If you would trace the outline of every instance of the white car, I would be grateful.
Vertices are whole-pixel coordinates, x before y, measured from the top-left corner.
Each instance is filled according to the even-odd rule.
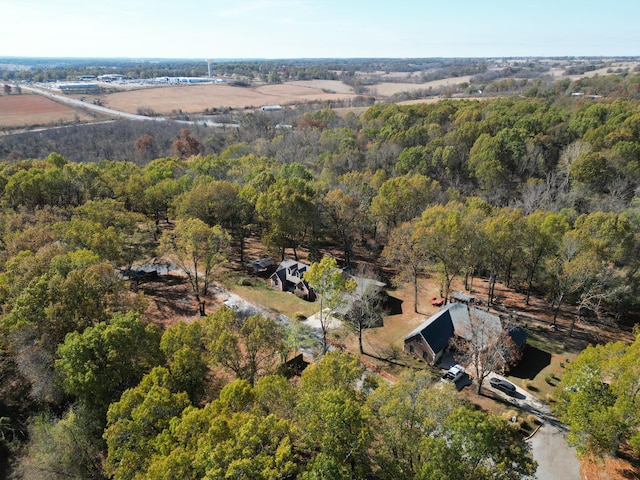
[[[464,368],[461,365],[457,364],[450,368],[441,378],[441,382],[449,381],[455,383],[463,376],[465,372]]]

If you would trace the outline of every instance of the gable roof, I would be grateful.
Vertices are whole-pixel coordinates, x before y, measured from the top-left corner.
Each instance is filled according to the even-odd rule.
[[[405,341],[420,334],[425,341],[429,344],[434,352],[439,352],[445,348],[454,334],[454,330],[451,315],[452,307],[457,304],[448,304],[424,322],[404,338]]]
[[[305,286],[308,284],[303,280],[303,274],[308,270],[309,266],[305,264],[292,259],[286,258],[280,264],[272,275],[273,276],[277,276],[282,282],[287,281],[295,285],[304,282]]]
[[[404,339],[406,341],[420,334],[436,353],[445,348],[454,335],[469,340],[472,331],[471,318],[471,313],[468,306],[463,303],[449,303],[407,335]],[[504,329],[500,317],[480,309],[473,309],[473,315],[480,320],[482,327],[474,333],[479,336],[478,341],[482,344],[486,344],[492,338],[499,336]],[[516,345],[520,348],[524,343],[528,335],[523,329],[516,327],[509,330],[509,334]]]

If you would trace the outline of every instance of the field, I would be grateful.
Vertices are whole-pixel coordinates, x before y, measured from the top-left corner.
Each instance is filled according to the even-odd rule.
[[[70,107],[58,103],[40,95],[23,93],[19,95],[10,95],[0,96],[0,127],[15,127],[52,124],[69,123],[75,122],[79,120],[84,121],[92,119],[89,115],[79,112]]]
[[[311,81],[307,82],[292,82],[284,84],[266,85],[255,87],[241,87],[222,84],[189,85],[160,87],[150,87],[113,93],[96,97],[87,96],[87,102],[98,97],[106,107],[130,113],[137,113],[138,109],[150,109],[159,114],[166,115],[178,110],[189,113],[203,112],[207,108],[211,109],[215,108],[220,109],[227,107],[236,109],[251,108],[258,108],[264,105],[286,104],[319,100],[326,101],[347,99],[355,96],[351,88],[338,81]]]

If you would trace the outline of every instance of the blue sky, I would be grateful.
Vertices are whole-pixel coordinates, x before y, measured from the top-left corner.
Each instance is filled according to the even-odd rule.
[[[541,0],[526,2],[518,0],[456,0],[181,0],[0,0],[0,56],[78,57],[245,58],[408,57],[570,56],[640,56],[640,0]]]

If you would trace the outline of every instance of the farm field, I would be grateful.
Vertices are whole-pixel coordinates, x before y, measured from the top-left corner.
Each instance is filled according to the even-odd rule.
[[[0,96],[0,127],[13,127],[39,125],[44,125],[52,123],[68,123],[78,121],[84,121],[92,119],[89,115],[77,111],[70,107],[58,103],[40,95],[28,94],[24,94],[17,95],[12,95]]]
[[[182,86],[154,87],[126,91],[93,97],[87,96],[89,102],[93,98],[99,98],[106,107],[130,113],[137,113],[138,109],[151,109],[158,114],[165,115],[171,114],[175,109],[190,113],[202,112],[205,108],[258,108],[263,105],[286,104],[293,102],[300,102],[320,100],[339,100],[351,98],[355,96],[352,90],[340,82],[312,81],[260,86],[253,88],[214,84]],[[338,93],[326,93],[333,90]]]

